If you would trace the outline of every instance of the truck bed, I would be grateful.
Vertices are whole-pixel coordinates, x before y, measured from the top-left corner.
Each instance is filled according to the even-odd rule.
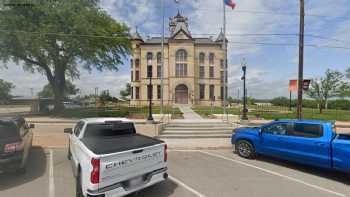
[[[109,154],[119,152],[121,152],[133,149],[137,149],[164,143],[163,141],[146,136],[138,134],[131,134],[133,135],[116,136],[112,137],[94,138],[85,138],[81,139],[82,143],[90,150],[94,153],[98,155],[103,154]]]

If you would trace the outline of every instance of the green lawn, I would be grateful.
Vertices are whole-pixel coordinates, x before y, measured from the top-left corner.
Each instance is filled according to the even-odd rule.
[[[100,108],[92,108],[70,109],[66,109],[63,111],[59,113],[50,113],[49,115],[56,117],[71,118],[77,118],[102,117],[123,117],[138,118],[142,119],[147,117],[148,115],[148,107],[134,107],[118,106],[120,107]],[[177,108],[165,107],[164,109],[164,113],[167,114],[167,113],[172,114],[173,119],[174,118],[181,118],[183,117],[181,111]],[[159,114],[160,112],[160,107],[156,106],[154,107],[153,108],[153,114]]]
[[[274,106],[264,107],[249,106],[249,111],[248,116],[252,118],[262,118],[270,120],[277,119],[296,119],[296,111],[294,108],[291,112],[287,107],[278,107]],[[318,109],[304,108],[303,111],[303,118],[306,119],[332,120],[345,121],[350,121],[350,111],[344,110],[324,110],[322,114],[320,114]],[[192,108],[192,109],[199,114],[204,117],[208,117],[212,114],[222,114],[224,110],[220,107],[213,107],[215,108],[207,107],[202,107],[196,106]],[[241,108],[236,107],[228,109],[228,114],[241,115]]]

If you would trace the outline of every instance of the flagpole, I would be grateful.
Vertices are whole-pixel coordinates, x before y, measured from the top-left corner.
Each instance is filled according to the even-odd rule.
[[[224,54],[224,76],[223,85],[224,85],[223,89],[223,93],[224,109],[224,115],[228,114],[227,113],[226,106],[226,98],[227,92],[226,87],[227,69],[227,52],[226,35],[226,11],[225,6],[226,6],[224,1],[222,1],[223,3],[223,32],[224,36],[223,40]]]
[[[164,95],[163,90],[164,92],[164,37],[165,31],[164,33],[165,21],[165,10],[164,0],[161,0],[162,8],[162,32],[161,51],[161,94],[160,109],[160,113],[163,114],[163,108],[164,102],[163,104]]]

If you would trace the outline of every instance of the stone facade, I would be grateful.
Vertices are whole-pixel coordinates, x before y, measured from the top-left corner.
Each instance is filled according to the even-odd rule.
[[[177,16],[170,18],[169,29],[170,36],[166,37],[164,45],[164,56],[163,99],[164,105],[181,104],[203,105],[208,106],[212,105],[221,106],[223,102],[224,70],[224,63],[223,36],[222,31],[215,40],[211,37],[203,38],[193,38],[188,28],[188,19],[178,14]],[[132,91],[131,100],[131,105],[148,105],[150,93],[152,91],[152,102],[156,105],[160,105],[161,91],[161,37],[150,37],[144,40],[137,31],[132,38],[131,80]],[[150,75],[152,75],[152,88],[150,88]]]

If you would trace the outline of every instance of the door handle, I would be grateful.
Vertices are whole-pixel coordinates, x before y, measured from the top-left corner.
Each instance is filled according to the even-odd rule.
[[[319,146],[325,146],[326,144],[322,142],[315,142],[313,143]]]

